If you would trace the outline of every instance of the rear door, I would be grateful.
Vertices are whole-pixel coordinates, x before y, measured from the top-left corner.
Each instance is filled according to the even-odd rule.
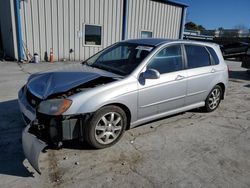
[[[215,75],[216,70],[211,60],[211,57],[206,47],[198,45],[193,45],[189,44],[191,45],[185,45],[186,58],[187,78],[187,94],[186,98],[185,105],[189,105],[200,102],[204,101],[209,93],[211,88],[210,86],[212,82]]]

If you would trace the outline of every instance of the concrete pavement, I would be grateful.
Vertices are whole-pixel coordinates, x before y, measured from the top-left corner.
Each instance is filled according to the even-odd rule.
[[[21,132],[24,126],[19,113],[17,101],[17,91],[23,85],[30,74],[35,72],[64,66],[69,63],[61,63],[19,64],[12,62],[0,63],[0,187],[110,187],[250,187],[250,88],[250,76],[246,74],[245,69],[240,68],[240,62],[227,62],[230,68],[230,79],[229,86],[225,99],[217,110],[211,113],[205,113],[195,110],[156,121],[127,131],[119,143],[110,148],[99,150],[92,150],[88,146],[77,143],[67,143],[62,150],[50,150],[41,156],[41,163],[42,175],[37,174],[27,162],[23,155],[21,145]]]

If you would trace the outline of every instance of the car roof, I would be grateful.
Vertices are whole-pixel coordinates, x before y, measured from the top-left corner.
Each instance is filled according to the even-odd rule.
[[[176,40],[167,39],[157,38],[148,38],[146,39],[133,39],[122,41],[125,42],[135,44],[145,45],[154,46],[158,46],[164,43],[172,42],[174,41],[178,41]]]

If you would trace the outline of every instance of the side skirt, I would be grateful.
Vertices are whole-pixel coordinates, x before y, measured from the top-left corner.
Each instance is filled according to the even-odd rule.
[[[154,116],[147,117],[136,121],[131,123],[130,129],[131,128],[132,128],[144,123],[158,119],[168,116],[176,114],[187,111],[193,109],[205,106],[205,102],[204,101],[202,102],[197,103],[187,106],[183,107],[169,111],[163,113],[152,115]]]

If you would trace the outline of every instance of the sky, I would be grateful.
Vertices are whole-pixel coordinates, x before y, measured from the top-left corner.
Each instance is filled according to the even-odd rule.
[[[187,16],[186,21],[187,22],[191,21],[199,25],[201,25],[207,29],[215,29],[221,27],[227,29],[234,28],[238,25],[243,25],[249,29],[250,29],[250,0],[178,0],[175,2],[180,2],[189,5],[187,12]]]

